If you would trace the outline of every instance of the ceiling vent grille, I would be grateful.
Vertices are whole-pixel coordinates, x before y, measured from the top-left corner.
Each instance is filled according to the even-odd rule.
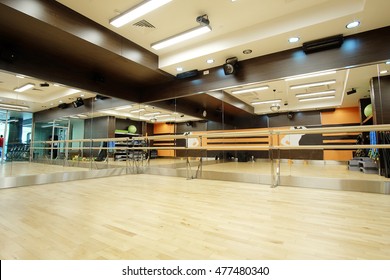
[[[142,21],[139,21],[133,24],[133,26],[137,27],[150,28],[155,28],[155,26],[150,23],[149,22],[145,20],[140,20]]]

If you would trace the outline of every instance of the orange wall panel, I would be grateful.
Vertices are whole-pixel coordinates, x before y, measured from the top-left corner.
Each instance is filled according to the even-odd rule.
[[[157,123],[155,124],[154,125],[154,135],[163,134],[173,134],[175,130],[175,126],[172,124],[161,123]]]
[[[173,150],[158,150],[157,153],[159,154],[156,154],[160,157],[175,157],[175,151]]]
[[[324,160],[328,160],[343,161],[347,161],[352,159],[353,157],[353,153],[354,152],[345,150],[346,151],[332,150],[324,150]]]
[[[350,107],[348,108],[339,108],[332,112],[321,112],[321,121],[322,125],[345,124],[352,123],[360,124],[360,114],[359,107]]]
[[[155,123],[153,129],[154,135],[165,134],[174,134],[175,130],[175,125],[171,124],[161,123]],[[173,150],[158,150],[157,152],[158,156],[163,157],[174,157],[175,155],[175,151]]]

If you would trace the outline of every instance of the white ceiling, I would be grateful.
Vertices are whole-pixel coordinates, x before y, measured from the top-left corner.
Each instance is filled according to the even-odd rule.
[[[215,60],[211,67],[224,64],[227,58],[235,56],[239,61],[300,46],[302,42],[313,40],[338,34],[349,35],[386,26],[390,23],[388,12],[390,8],[390,1],[386,0],[238,0],[174,0],[154,11],[129,23],[121,28],[117,28],[109,24],[110,19],[142,2],[142,0],[118,0],[114,1],[92,0],[57,0],[62,4],[102,25],[158,55],[160,69],[172,74],[177,75],[176,67],[182,67],[184,71],[195,69],[202,70],[210,67],[206,62],[210,58]],[[199,25],[196,21],[197,17],[207,13],[212,28],[212,32],[169,48],[157,51],[151,48],[151,44]],[[344,27],[353,20],[358,20],[362,23],[358,28],[349,30]],[[156,28],[142,27],[133,25],[141,20],[145,20]],[[300,37],[301,41],[295,44],[288,43],[288,38],[293,36]],[[244,49],[251,49],[252,53],[248,55],[243,54]]]
[[[346,36],[390,25],[388,13],[390,6],[390,0],[235,0],[174,0],[158,9],[120,28],[115,28],[109,24],[109,20],[124,11],[140,3],[142,0],[118,0],[114,1],[94,0],[57,0],[62,4],[106,27],[158,55],[160,69],[174,75],[178,74],[177,67],[182,67],[185,72],[193,69],[204,70],[224,64],[227,58],[236,57],[240,61],[267,54],[298,47],[304,42],[338,34]],[[357,106],[357,100],[368,95],[369,83],[370,78],[378,75],[378,69],[383,70],[390,67],[382,62],[379,66],[375,65],[348,69],[338,69],[337,73],[331,76],[286,82],[283,78],[276,81],[259,81],[259,85],[268,85],[269,89],[265,91],[253,92],[234,96],[249,104],[257,100],[281,99],[281,111],[309,110],[340,106],[344,107]],[[30,107],[29,111],[34,112],[57,106],[60,101],[69,103],[84,93],[84,98],[92,97],[96,93],[77,92],[65,86],[59,87],[54,86],[52,81],[41,81],[30,78],[21,79],[10,73],[0,73],[0,98],[3,103],[25,104]],[[197,26],[196,17],[207,13],[213,31],[197,38],[157,52],[150,47],[152,43]],[[299,102],[295,94],[312,92],[327,88],[336,90],[334,98],[316,102]],[[296,91],[290,89],[290,85],[324,80],[325,79],[335,80],[336,84],[320,88],[312,88]],[[30,81],[35,84],[34,89],[23,93],[14,93],[13,88]],[[253,106],[256,114],[270,113],[270,104]],[[354,20],[358,20],[362,23],[355,29],[345,29],[346,24]],[[142,27],[133,25],[144,19],[156,28]],[[300,42],[293,44],[288,43],[288,37],[299,36]],[[344,95],[350,88],[356,88],[357,93],[352,95]],[[256,84],[249,85],[237,85],[237,88],[253,88]],[[41,87],[40,83],[49,82],[50,87]],[[246,49],[251,49],[252,53],[248,55],[242,52]],[[214,64],[207,64],[206,59],[214,59]],[[228,94],[234,89],[224,89]]]
[[[25,106],[28,108],[21,111],[26,112],[37,112],[57,107],[61,104],[67,104],[72,107],[72,102],[79,98],[86,99],[93,98],[98,94],[82,90],[68,87],[64,85],[57,84],[51,81],[43,81],[38,79],[17,74],[0,71],[0,113],[2,110],[2,104],[9,104],[14,105]],[[179,112],[172,112],[152,106],[123,101],[121,106],[117,107],[109,107],[103,110],[95,110],[85,111],[81,114],[64,115],[64,117],[77,118],[88,118],[108,115],[123,118],[128,118],[136,120],[142,120],[152,122],[184,122],[198,119],[191,116],[186,115]],[[34,87],[23,92],[15,92],[15,89],[29,83],[34,84]]]
[[[0,104],[9,104],[26,106],[29,108],[23,111],[35,112],[44,110],[55,107],[62,103],[70,103],[74,101],[79,97],[86,98],[94,97],[96,94],[54,83],[51,81],[43,81],[35,78],[13,73],[9,73],[2,71],[4,72],[0,72]],[[17,92],[13,90],[29,83],[35,84],[33,88],[23,92]]]
[[[255,114],[266,114],[272,111],[270,107],[274,104],[280,106],[279,112],[299,111],[310,110],[317,110],[331,108],[350,107],[354,107],[358,106],[359,99],[369,97],[370,95],[370,82],[371,78],[390,74],[390,65],[385,63],[380,63],[353,68],[342,69],[335,71],[326,71],[315,73],[308,73],[311,74],[270,81],[265,81],[260,83],[225,89],[224,90],[250,105],[254,102],[260,101],[281,100],[280,102],[276,102],[254,105]],[[335,81],[333,84],[294,89],[291,89],[292,86]],[[267,85],[268,89],[254,91],[238,94],[231,93],[241,89],[250,89]],[[319,97],[326,97],[329,96],[335,96],[330,99],[317,99],[302,101],[300,99],[314,98]],[[357,92],[349,95],[345,94],[353,89]],[[332,73],[324,75],[311,77],[310,75],[324,74],[325,73]],[[312,95],[319,92],[329,92],[319,95]],[[287,79],[288,78],[296,78],[291,80]]]

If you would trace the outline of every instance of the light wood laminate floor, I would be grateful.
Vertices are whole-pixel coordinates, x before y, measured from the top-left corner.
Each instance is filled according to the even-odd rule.
[[[18,176],[35,175],[44,174],[57,173],[70,172],[85,171],[90,169],[88,168],[76,167],[60,165],[49,164],[29,162],[23,161],[19,162],[15,161],[16,162],[9,162],[0,164],[0,177],[11,177]]]
[[[139,174],[8,189],[0,189],[0,259],[390,259],[390,195],[285,187],[272,188],[263,185],[207,180],[188,180],[181,178]]]
[[[376,174],[366,174],[362,172],[348,170],[348,166],[344,164],[328,164],[324,161],[318,161],[318,164],[308,164],[296,163],[292,161],[280,163],[280,175],[289,175],[307,177],[326,178],[330,177],[334,178],[362,180],[385,181],[390,181],[390,179]],[[79,166],[74,162],[70,161],[65,165],[61,162],[57,165],[51,164],[28,162],[11,162],[0,165],[0,177],[34,175],[53,173],[72,172],[91,170],[89,163]],[[271,163],[268,161],[246,162],[211,162],[204,161],[202,169],[205,171],[240,173],[244,174],[248,173],[269,175],[271,172]],[[163,167],[173,169],[178,168],[185,169],[186,159],[170,158],[152,159],[149,164],[152,167]],[[131,162],[109,160],[110,168],[115,167],[121,167],[132,166]],[[192,170],[195,171],[199,161],[193,159],[191,162]],[[105,163],[100,163],[99,169],[107,168]],[[97,167],[94,162],[91,169],[96,169]],[[148,164],[144,161],[143,166]]]

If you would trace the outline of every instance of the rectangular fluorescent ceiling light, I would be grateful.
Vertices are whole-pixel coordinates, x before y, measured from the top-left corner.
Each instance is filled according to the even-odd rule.
[[[302,97],[306,97],[313,96],[322,95],[334,93],[337,91],[335,90],[327,90],[329,91],[316,92],[310,93],[306,93],[296,94],[296,96],[297,98]]]
[[[311,87],[320,86],[324,85],[335,84],[336,82],[336,80],[331,80],[327,81],[319,82],[305,84],[290,86],[290,89],[295,89]]]
[[[152,113],[147,113],[142,116],[153,116],[161,114],[161,112],[154,112]]]
[[[29,109],[29,107],[27,106],[20,105],[16,105],[10,104],[0,103],[0,106],[7,109],[18,109],[20,110],[25,109]]]
[[[127,105],[119,107],[118,107],[113,110],[124,110],[129,109],[133,107],[132,105]]]
[[[131,113],[139,113],[145,111],[145,109],[143,108],[139,109],[135,110],[129,112]]]
[[[199,26],[191,29],[181,33],[168,38],[152,44],[151,47],[156,50],[159,50],[173,45],[193,38],[201,35],[211,31],[212,30],[210,26],[208,25],[201,25]]]
[[[20,109],[6,107],[4,107],[0,105],[0,109],[6,110],[17,111],[23,111]]]
[[[252,105],[269,104],[267,103],[277,103],[283,101],[280,99],[275,99],[275,100],[259,101],[251,102]]]
[[[264,90],[269,89],[269,86],[260,86],[262,87],[251,88],[239,90],[236,90],[232,91],[232,94],[239,94],[251,92]]]
[[[20,87],[14,89],[14,91],[19,92],[23,92],[34,87],[35,85],[32,83],[28,83]]]
[[[172,1],[173,0],[146,0],[123,13],[115,17],[109,21],[110,24],[118,28],[154,10]]]
[[[329,96],[317,97],[310,98],[307,98],[299,99],[299,102],[313,101],[327,99],[332,99],[336,97],[333,95]]]
[[[289,78],[285,79],[285,81],[291,81],[296,80],[309,78],[322,76],[334,74],[337,72],[335,71],[330,71],[326,72],[317,73],[302,75],[296,76]]]
[[[155,118],[160,118],[169,117],[172,115],[168,114],[163,114],[161,115],[156,115]]]

